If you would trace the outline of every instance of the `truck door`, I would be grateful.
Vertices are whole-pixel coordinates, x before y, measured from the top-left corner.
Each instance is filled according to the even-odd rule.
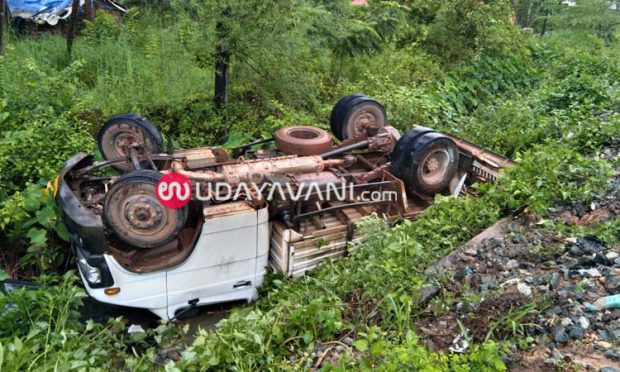
[[[190,257],[176,268],[167,271],[167,283],[169,316],[173,318],[175,311],[189,306],[189,302],[197,301],[197,305],[203,305],[243,299],[251,299],[254,293],[257,253],[257,211],[245,202],[234,202],[204,208],[205,222],[195,247]]]

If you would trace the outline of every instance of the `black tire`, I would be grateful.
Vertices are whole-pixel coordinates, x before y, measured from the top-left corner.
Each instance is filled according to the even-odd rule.
[[[457,171],[459,160],[458,148],[453,140],[437,132],[427,132],[418,136],[414,139],[402,144],[405,148],[400,149],[401,153],[398,159],[392,158],[391,169],[395,176],[403,180],[408,189],[414,193],[432,195],[445,191]]]
[[[353,98],[344,104],[341,110],[342,115],[342,119],[337,121],[335,125],[334,133],[341,141],[353,137],[364,138],[376,135],[379,129],[388,125],[387,116],[384,107],[374,99],[365,96],[363,97]],[[370,120],[376,128],[368,130],[360,127],[365,121],[368,122]]]
[[[344,119],[345,115],[344,109],[346,104],[350,101],[357,98],[364,97],[368,97],[363,94],[359,93],[353,93],[340,98],[333,108],[330,115],[330,127],[331,131],[338,139],[343,140],[340,137],[342,132],[341,123]]]
[[[109,237],[115,247],[123,250],[146,249],[161,246],[173,240],[182,229],[186,221],[188,213],[188,206],[176,209],[167,208],[161,204],[157,198],[156,191],[157,184],[162,174],[153,170],[141,169],[129,172],[118,179],[106,196],[104,207],[104,223]]]
[[[126,149],[127,143],[132,142],[144,143],[146,152],[155,154],[164,152],[162,136],[154,124],[144,117],[136,114],[121,114],[112,117],[102,126],[97,135],[97,140],[99,149],[103,157],[108,160],[112,159],[121,158],[128,156]],[[113,166],[119,170],[126,171],[133,168],[133,165],[129,163],[120,163]]]
[[[404,158],[408,153],[412,143],[420,136],[424,134],[429,133],[435,132],[435,130],[427,127],[417,126],[410,130],[398,140],[391,155],[391,159],[392,173],[396,172],[401,173],[400,169],[395,169],[395,167],[400,167],[405,163]]]

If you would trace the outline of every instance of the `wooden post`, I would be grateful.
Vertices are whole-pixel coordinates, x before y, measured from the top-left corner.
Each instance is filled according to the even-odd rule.
[[[5,24],[4,24],[6,16],[5,11],[6,13],[6,4],[5,0],[0,0],[0,55],[4,55],[4,34]]]
[[[73,43],[77,26],[77,22],[79,17],[78,13],[79,11],[79,0],[73,0],[72,5],[72,10],[71,17],[67,34],[67,53],[70,59],[72,55]]]

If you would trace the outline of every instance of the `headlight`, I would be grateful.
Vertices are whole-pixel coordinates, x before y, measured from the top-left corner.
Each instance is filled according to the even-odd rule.
[[[78,265],[80,270],[86,279],[90,284],[97,284],[101,283],[102,278],[101,277],[101,273],[100,269],[89,265],[85,258],[80,258],[78,261]]]

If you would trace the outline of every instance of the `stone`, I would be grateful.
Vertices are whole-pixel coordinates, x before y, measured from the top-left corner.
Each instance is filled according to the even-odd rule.
[[[545,275],[541,275],[537,277],[536,278],[536,284],[539,285],[544,285],[548,284],[548,277]]]
[[[607,349],[604,354],[607,358],[614,360],[620,360],[620,353],[613,349]]]
[[[562,309],[559,307],[553,307],[555,308],[551,308],[545,311],[545,316],[548,318],[550,318],[556,315],[558,315],[562,313]]]
[[[577,245],[573,245],[569,247],[569,252],[574,256],[578,256],[582,255],[582,253],[581,248]]]
[[[423,287],[421,301],[424,305],[425,304],[438,294],[440,291],[439,287],[433,286],[428,286],[424,288]]]
[[[532,293],[531,287],[526,284],[521,282],[517,284],[517,288],[518,292],[527,297],[531,297]]]
[[[467,255],[473,256],[477,256],[477,249],[474,247],[472,247],[467,249],[463,252]]]
[[[518,261],[517,261],[513,259],[510,260],[504,264],[504,269],[507,270],[512,270],[518,267],[519,267],[519,265]]]
[[[581,328],[585,329],[584,330],[589,328],[590,324],[589,320],[585,317],[583,316],[581,316],[578,321],[579,324]]]
[[[569,338],[565,331],[564,327],[555,327],[552,329],[553,339],[556,343],[560,343],[563,344],[568,342]]]
[[[481,279],[481,283],[480,287],[481,291],[484,291],[497,287],[497,280],[494,276],[490,275],[485,275],[480,278]]]
[[[600,372],[620,372],[617,368],[607,366],[600,369]]]
[[[564,354],[561,353],[557,348],[553,348],[551,358],[556,362],[554,363],[558,364],[562,362],[564,358]]]
[[[598,341],[596,344],[599,348],[604,349],[609,349],[613,347],[614,346],[610,343],[605,341]]]
[[[573,324],[572,320],[570,318],[566,317],[561,319],[561,325],[564,326],[568,326]]]
[[[488,240],[487,242],[490,247],[495,249],[500,247],[503,246],[503,241],[498,239],[494,237],[493,237],[489,239]]]
[[[609,332],[608,332],[604,329],[598,329],[597,332],[601,338],[605,341],[610,341],[611,337]],[[602,314],[599,312],[597,315],[597,320],[601,321],[602,320]],[[600,319],[599,317],[600,315]]]
[[[591,235],[587,235],[578,242],[580,246],[582,251],[589,254],[595,253],[603,250],[603,243],[598,237]]]
[[[620,254],[616,253],[618,252],[610,251],[605,256],[609,261],[614,260],[619,257],[620,257]]]
[[[585,269],[578,270],[581,275],[587,275],[592,278],[597,278],[602,276],[602,275],[599,270],[595,268],[585,270]]]
[[[559,284],[560,284],[561,276],[558,272],[554,272],[551,277],[549,284],[552,290],[558,288]]]
[[[584,330],[579,326],[573,326],[569,328],[569,337],[573,339],[582,340],[584,337]]]

